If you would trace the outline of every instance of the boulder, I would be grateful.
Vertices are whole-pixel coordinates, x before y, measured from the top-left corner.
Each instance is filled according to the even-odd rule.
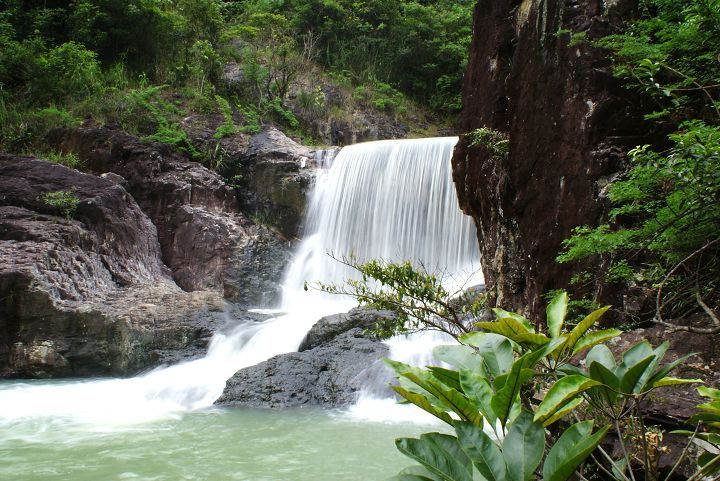
[[[378,321],[383,319],[396,317],[392,311],[381,311],[373,309],[357,307],[346,313],[336,314],[324,317],[314,324],[297,350],[302,351],[310,350],[334,339],[336,336],[353,328],[359,328],[365,331],[374,328]]]
[[[240,370],[227,381],[226,388],[216,404],[224,406],[271,407],[286,407],[312,405],[334,407],[352,404],[368,379],[368,373],[383,362],[380,360],[388,354],[388,347],[381,342],[368,339],[360,328],[353,328],[330,341],[306,351],[279,355],[257,365]]]
[[[161,363],[170,351],[182,357],[195,355],[205,344],[215,328],[224,322],[224,303],[218,295],[210,292],[184,293],[172,280],[161,260],[161,252],[155,227],[128,192],[119,183],[39,160],[0,155],[0,376],[39,377],[93,375],[125,375]],[[63,191],[78,204],[74,209],[56,205],[43,195]]]
[[[288,238],[294,238],[298,236],[303,215],[306,205],[306,200],[313,178],[311,168],[311,150],[293,141],[277,129],[271,127],[251,138],[249,148],[238,160],[238,196],[241,208],[260,223],[268,224],[277,229]]]

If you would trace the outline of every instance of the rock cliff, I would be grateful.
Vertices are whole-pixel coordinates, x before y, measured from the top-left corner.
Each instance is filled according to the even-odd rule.
[[[474,33],[463,90],[462,133],[486,127],[509,137],[509,153],[498,155],[488,144],[471,145],[471,135],[465,135],[456,149],[453,161],[453,174],[462,208],[476,220],[486,282],[496,292],[498,304],[534,315],[539,314],[542,293],[565,286],[571,274],[568,268],[554,262],[562,242],[577,225],[591,224],[600,218],[606,206],[602,189],[623,164],[623,153],[638,144],[643,124],[629,99],[630,95],[612,75],[611,68],[604,52],[592,46],[592,40],[612,32],[618,23],[632,15],[635,2],[631,0],[479,0],[475,10]]]

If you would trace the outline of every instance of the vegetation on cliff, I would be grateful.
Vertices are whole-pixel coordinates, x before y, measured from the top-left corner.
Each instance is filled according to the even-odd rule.
[[[720,332],[718,284],[720,280],[720,175],[720,4],[717,0],[643,0],[639,19],[628,23],[624,32],[606,37],[597,42],[598,46],[607,49],[613,58],[615,75],[623,79],[627,88],[639,92],[648,107],[645,119],[659,135],[656,143],[639,146],[629,152],[630,166],[621,178],[610,185],[608,191],[613,206],[607,224],[581,227],[565,243],[565,250],[559,258],[562,263],[600,257],[604,266],[600,275],[604,283],[641,287],[653,301],[656,307],[649,316],[656,322],[685,323],[682,319],[698,312],[705,316],[709,325],[681,327],[700,332]],[[580,284],[593,280],[595,272],[576,275],[575,281]]]
[[[183,121],[190,113],[223,116],[215,134],[218,139],[237,132],[257,132],[263,124],[274,123],[310,142],[310,124],[318,119],[348,118],[358,107],[410,122],[423,117],[415,103],[437,118],[459,110],[459,91],[470,35],[471,1],[451,2],[446,0],[393,2],[378,0],[364,2],[304,0],[271,1],[173,0],[131,0],[120,2],[106,0],[56,1],[11,0],[0,6],[0,150],[43,153],[45,133],[55,126],[74,126],[87,119],[113,126],[148,139],[173,144],[193,157],[210,156],[189,140]]]

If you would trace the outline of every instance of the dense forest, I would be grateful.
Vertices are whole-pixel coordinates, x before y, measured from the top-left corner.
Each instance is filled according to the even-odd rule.
[[[15,152],[43,151],[43,135],[54,126],[73,125],[87,119],[154,140],[173,144],[196,156],[200,155],[177,123],[187,112],[220,113],[227,119],[217,132],[218,138],[238,131],[257,132],[263,123],[273,122],[313,143],[306,126],[311,119],[345,116],[357,106],[401,119],[429,116],[441,122],[460,110],[460,88],[471,32],[471,1],[301,1],[139,0],[123,1],[89,0],[77,2],[63,1],[8,1],[0,14],[0,66],[1,118],[0,147]]]

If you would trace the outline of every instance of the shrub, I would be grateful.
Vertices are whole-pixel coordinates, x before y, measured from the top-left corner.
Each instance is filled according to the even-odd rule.
[[[42,202],[49,206],[58,209],[67,219],[71,219],[79,203],[79,198],[71,191],[55,191],[44,193],[41,197]]]
[[[38,72],[31,84],[34,99],[41,99],[61,101],[67,98],[77,98],[98,93],[100,88],[101,72],[96,53],[86,49],[82,44],[71,41],[58,46],[39,56],[35,62]]]

